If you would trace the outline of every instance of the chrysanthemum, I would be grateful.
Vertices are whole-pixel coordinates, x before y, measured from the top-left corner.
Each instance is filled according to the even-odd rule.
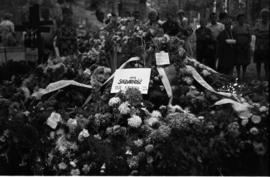
[[[125,102],[121,104],[118,108],[118,110],[119,110],[121,114],[125,115],[130,113],[130,107],[129,106],[131,105],[127,102]]]
[[[117,105],[121,102],[121,99],[118,97],[114,97],[110,99],[108,104],[110,105],[108,106],[112,106],[110,107]]]
[[[142,120],[139,116],[133,115],[132,117],[128,119],[128,125],[134,128],[137,128],[141,126],[142,122]]]
[[[125,95],[128,101],[131,105],[140,105],[143,99],[140,90],[139,90],[135,88],[130,88],[125,91]]]
[[[171,128],[170,127],[165,125],[161,125],[158,129],[153,131],[150,135],[150,138],[154,141],[162,141],[166,140],[169,136],[171,132]]]

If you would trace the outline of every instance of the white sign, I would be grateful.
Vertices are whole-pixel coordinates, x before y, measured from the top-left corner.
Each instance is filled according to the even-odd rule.
[[[155,54],[156,60],[156,65],[160,66],[165,65],[170,65],[169,54],[166,52],[162,51],[160,52]]]
[[[118,93],[118,92],[127,90],[129,88],[136,88],[140,90],[142,94],[147,94],[148,92],[150,77],[151,73],[151,69],[149,68],[137,68],[135,69],[122,69],[116,70],[115,74],[111,91],[111,93]]]

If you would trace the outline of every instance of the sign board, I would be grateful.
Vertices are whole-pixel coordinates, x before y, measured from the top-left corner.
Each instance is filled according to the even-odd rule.
[[[149,68],[138,68],[134,69],[122,69],[116,70],[112,86],[111,93],[118,93],[118,92],[127,90],[129,88],[136,88],[140,90],[142,94],[147,94],[148,92],[150,77],[151,73],[151,69]]]
[[[166,65],[170,65],[169,54],[166,52],[162,51],[160,52],[155,54],[156,61],[156,65],[159,66]]]

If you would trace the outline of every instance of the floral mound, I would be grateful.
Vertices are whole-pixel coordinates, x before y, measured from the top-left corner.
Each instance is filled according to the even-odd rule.
[[[143,39],[146,30],[139,25],[128,26],[124,19],[115,31],[111,32],[107,36],[102,34],[95,36],[90,40],[82,41],[81,54],[77,56],[49,59],[48,64],[38,66],[32,73],[3,82],[0,86],[0,174],[19,175],[191,175],[268,175],[268,129],[269,117],[268,82],[251,82],[246,85],[235,83],[233,79],[218,73],[199,63],[185,56],[181,40],[161,34],[150,40]],[[107,66],[117,66],[111,63],[116,53],[122,57],[118,64],[122,64],[122,60],[135,56],[140,56],[142,61],[130,63],[125,67],[152,67],[149,95],[141,95],[138,90],[130,89],[124,93],[110,94],[110,82],[103,84],[113,72]],[[171,66],[164,67],[171,85],[173,93],[173,99],[170,104],[162,79],[155,65],[154,54],[163,50],[170,53]],[[81,83],[93,86],[93,90],[70,86],[40,97],[34,95],[51,83],[60,80],[74,80]],[[224,99],[224,95],[219,92],[234,93],[235,97]],[[87,97],[88,102],[84,104]]]
[[[96,92],[90,103],[84,108],[76,107],[70,110],[65,107],[58,106],[61,101],[54,96],[40,101],[36,104],[21,104],[19,95],[10,99],[1,98],[1,137],[0,149],[1,153],[1,174],[67,175],[193,175],[241,175],[246,174],[251,175],[266,174],[268,147],[268,104],[268,100],[259,103],[250,96],[246,96],[247,101],[254,105],[251,117],[240,119],[231,107],[226,105],[208,108],[195,115],[189,112],[189,103],[184,111],[180,106],[161,106],[156,110],[152,103],[144,99],[138,90],[130,89],[123,93],[116,94],[113,98],[109,93],[110,88],[106,88],[103,93]],[[192,105],[200,106],[199,101],[209,105],[212,101],[190,94],[186,94]],[[267,89],[266,83],[259,83],[261,87]],[[73,90],[66,89],[66,93]],[[259,95],[261,92],[254,92]]]

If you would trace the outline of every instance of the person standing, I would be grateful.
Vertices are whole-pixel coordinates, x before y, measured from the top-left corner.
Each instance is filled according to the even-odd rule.
[[[12,46],[16,45],[15,31],[15,27],[13,22],[11,20],[12,15],[8,13],[6,13],[3,18],[3,19],[0,24],[0,33],[2,42],[4,46]]]
[[[236,44],[235,35],[233,31],[232,30],[232,21],[230,18],[226,18],[228,19],[224,20],[225,29],[218,35],[217,40],[218,43],[217,48],[217,55],[219,59],[218,67],[218,71],[221,73],[229,75],[231,75],[233,74],[234,62],[236,55]]]
[[[179,28],[179,32],[176,36],[185,41],[184,46],[184,47],[186,51],[188,56],[192,56],[193,58],[193,52],[191,44],[191,37],[193,33],[193,30],[191,26],[187,17],[185,17],[185,13],[182,9],[177,12],[177,21]]]
[[[76,29],[74,22],[73,24],[72,14],[73,16],[72,9],[68,8],[63,8],[63,19],[58,28],[56,32],[56,35],[54,39],[54,45],[56,56],[64,56],[73,55],[77,53],[77,48]]]
[[[213,12],[213,13],[210,14],[210,23],[206,26],[211,30],[211,34],[212,42],[210,46],[209,45],[210,52],[209,50],[210,54],[209,57],[206,59],[205,64],[214,69],[216,69],[217,53],[217,38],[220,33],[224,30],[224,25],[218,22],[217,21],[217,14]]]
[[[167,21],[164,23],[163,23],[162,27],[164,31],[164,33],[169,35],[170,36],[176,36],[180,31],[180,29],[175,17],[174,13],[172,12],[167,12],[166,17],[167,17]]]
[[[256,24],[254,28],[254,30],[256,38],[255,46],[254,61],[256,64],[257,73],[258,79],[261,79],[261,64],[264,63],[265,73],[266,79],[269,75],[269,60],[268,62],[269,56],[269,32],[269,10],[267,9],[262,9],[260,13],[261,19]]]
[[[250,27],[249,25],[245,23],[245,15],[243,14],[239,14],[237,17],[237,22],[235,26],[234,25],[233,30],[236,36],[236,55],[237,53],[235,64],[237,72],[237,77],[242,80],[246,79],[245,78],[246,71],[247,67],[250,63],[250,54],[251,32]],[[241,74],[241,67],[242,69],[242,77],[240,76]]]
[[[205,19],[201,19],[200,22],[200,27],[195,31],[196,35],[196,48],[197,60],[202,63],[206,63],[205,62],[209,56],[209,44],[211,44],[211,30],[208,28],[206,26],[207,21]]]

